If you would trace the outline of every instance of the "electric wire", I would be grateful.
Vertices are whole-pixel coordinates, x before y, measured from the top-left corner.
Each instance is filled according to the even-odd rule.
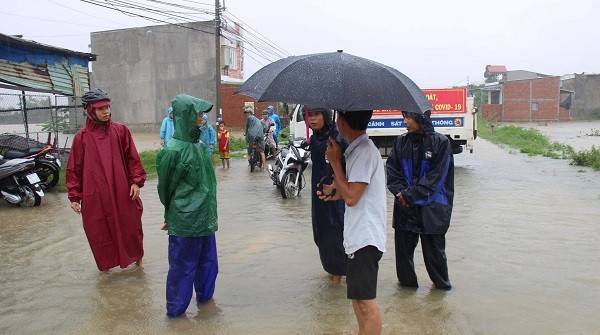
[[[101,7],[113,10],[116,10],[126,15],[139,17],[156,23],[162,23],[175,25],[179,26],[183,28],[190,29],[195,31],[202,32],[208,34],[214,35],[216,33],[213,31],[206,31],[185,25],[180,23],[176,23],[170,22],[157,18],[155,18],[140,14],[126,11],[122,9],[113,7],[114,6],[102,4],[95,1],[87,0],[79,0],[82,2]]]

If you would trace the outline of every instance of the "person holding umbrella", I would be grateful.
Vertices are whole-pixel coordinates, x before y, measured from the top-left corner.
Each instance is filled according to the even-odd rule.
[[[338,111],[337,124],[341,135],[349,144],[343,155],[346,161],[346,171],[342,163],[342,152],[339,144],[331,137],[325,154],[333,170],[333,184],[323,186],[322,191],[316,191],[319,198],[326,201],[343,199],[345,203],[344,230],[344,243],[345,251],[348,256],[347,275],[347,297],[352,300],[353,309],[358,322],[359,334],[380,334],[382,330],[381,317],[376,297],[379,261],[386,250],[386,225],[387,219],[384,165],[379,151],[368,137],[365,130],[372,115],[372,110],[363,111]]]
[[[450,141],[446,136],[435,131],[430,119],[431,111],[425,113],[403,112],[407,132],[396,139],[386,163],[388,189],[395,197],[393,217],[393,227],[395,231],[395,251],[397,276],[401,286],[419,287],[413,261],[414,252],[420,237],[426,270],[436,288],[447,290],[451,289],[448,272],[445,250],[445,234],[449,227],[453,207],[454,185],[454,163]]]

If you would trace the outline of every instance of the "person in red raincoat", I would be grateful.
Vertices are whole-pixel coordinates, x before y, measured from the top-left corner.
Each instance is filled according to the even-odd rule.
[[[147,176],[141,162],[130,132],[126,126],[111,120],[110,99],[107,93],[99,89],[94,89],[85,93],[82,98],[87,115],[85,127],[79,130],[74,137],[66,168],[66,184],[71,207],[75,212],[82,215],[83,227],[99,271],[106,271],[117,266],[124,268],[135,262],[139,267],[143,256],[143,235],[141,218],[143,208],[139,195]]]

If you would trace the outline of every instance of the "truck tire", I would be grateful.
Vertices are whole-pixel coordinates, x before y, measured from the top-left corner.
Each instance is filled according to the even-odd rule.
[[[454,155],[459,154],[463,152],[463,147],[460,145],[456,146],[454,146],[452,147],[452,151]]]

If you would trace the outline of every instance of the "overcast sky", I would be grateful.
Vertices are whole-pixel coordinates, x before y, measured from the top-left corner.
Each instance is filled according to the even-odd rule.
[[[422,88],[440,88],[482,81],[486,65],[505,65],[508,70],[526,70],[551,75],[561,75],[573,73],[600,73],[600,17],[600,0],[509,0],[497,1],[475,0],[421,0],[417,1],[397,0],[225,0],[225,18],[243,23],[250,43],[263,54],[247,45],[245,64],[246,78],[269,62],[285,56],[337,51],[341,49],[348,53],[377,61],[395,68],[408,76]],[[76,51],[89,52],[89,32],[155,25],[159,23],[126,15],[121,12],[76,0],[0,0],[0,32],[4,34],[20,34],[27,39]],[[214,12],[214,0],[169,0],[174,3]],[[212,13],[194,15],[182,13],[192,21],[210,20]],[[156,2],[144,0],[129,0],[125,2],[157,7]],[[106,6],[115,0],[95,0],[91,1]],[[160,15],[153,15],[173,23],[177,22]]]

